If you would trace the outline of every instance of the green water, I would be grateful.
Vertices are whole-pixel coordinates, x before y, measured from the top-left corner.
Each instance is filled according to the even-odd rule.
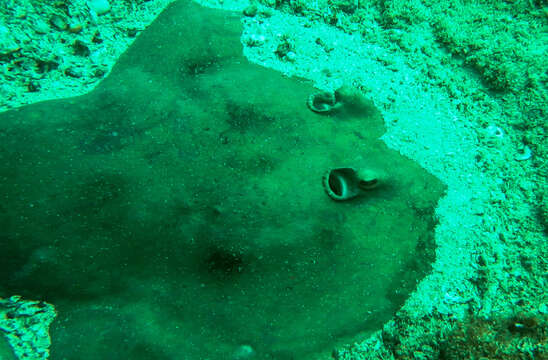
[[[316,114],[306,107],[307,97],[316,91],[306,81],[289,78],[247,62],[241,54],[239,18],[179,1],[163,13],[121,58],[107,79],[93,92],[85,96],[36,104],[0,114],[0,214],[2,266],[2,297],[15,293],[52,302],[59,312],[51,328],[51,359],[302,359],[327,357],[332,348],[374,332],[395,313],[434,260],[433,209],[444,189],[443,185],[413,162],[386,147],[378,138],[384,133],[381,115],[371,102],[350,91],[338,100],[341,106],[330,114]],[[383,174],[380,186],[353,200],[338,202],[328,197],[321,180],[328,170],[341,167],[373,169]]]

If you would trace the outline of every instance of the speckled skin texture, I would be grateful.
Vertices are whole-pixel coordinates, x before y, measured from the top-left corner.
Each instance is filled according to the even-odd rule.
[[[90,95],[29,105],[0,115],[1,192],[3,196],[1,224],[7,231],[1,249],[6,259],[2,275],[8,280],[3,290],[42,297],[58,306],[59,320],[52,327],[52,358],[106,359],[115,347],[122,358],[139,359],[197,359],[206,354],[212,359],[230,359],[243,345],[251,347],[259,358],[316,358],[316,353],[328,354],[334,345],[377,330],[399,308],[433,261],[433,209],[445,188],[437,179],[378,139],[385,132],[379,111],[358,93],[347,94],[340,108],[327,116],[309,111],[305,101],[315,90],[306,81],[286,77],[248,62],[241,54],[239,14],[205,9],[181,0],[168,8],[120,59],[110,75]],[[323,192],[321,177],[327,169],[340,166],[381,167],[387,175],[386,183],[353,202],[336,203]]]

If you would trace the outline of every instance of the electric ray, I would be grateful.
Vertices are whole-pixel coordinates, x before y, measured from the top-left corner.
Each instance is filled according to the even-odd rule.
[[[171,4],[123,55],[105,80],[87,95],[29,105],[0,114],[0,158],[1,296],[16,294],[50,301],[60,313],[52,328],[52,359],[307,359],[330,353],[331,348],[375,331],[394,314],[427,271],[434,257],[434,208],[445,187],[415,163],[390,149],[379,138],[384,130],[380,112],[357,92],[345,90],[330,104],[315,104],[317,112],[306,106],[315,91],[307,81],[287,77],[247,61],[242,54],[240,14],[203,8],[185,0]],[[347,201],[335,201],[326,194],[324,185],[339,191],[336,184],[321,180],[329,170],[338,169],[376,169],[384,174],[380,184]]]

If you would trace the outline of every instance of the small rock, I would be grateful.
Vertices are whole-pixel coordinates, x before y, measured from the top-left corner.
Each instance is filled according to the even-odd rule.
[[[38,83],[32,80],[27,84],[27,90],[30,92],[38,92],[40,87]]]
[[[350,14],[354,13],[358,6],[358,1],[356,0],[332,0],[331,2],[332,6],[339,9],[344,12],[348,14]]]
[[[272,9],[268,8],[263,8],[265,9],[261,10],[260,15],[266,18],[268,18],[272,17],[273,13]]]
[[[16,42],[11,39],[7,38],[0,38],[0,58],[9,57],[13,56],[11,55],[21,50],[21,48]]]
[[[266,39],[265,38],[263,35],[259,35],[253,34],[247,38],[245,42],[249,47],[253,47],[262,46],[265,42]]]
[[[0,337],[6,337],[9,341],[9,345],[13,351],[14,357],[6,357],[6,359],[17,359],[28,358],[28,354],[32,354],[32,359],[46,359],[45,353],[50,345],[50,338],[48,332],[49,327],[56,315],[54,307],[46,303],[35,301],[23,300],[18,296],[13,296],[8,299],[4,299],[0,298],[0,329],[2,329]],[[5,349],[0,347],[0,355],[6,355]]]
[[[33,28],[36,33],[41,34],[46,34],[51,30],[49,25],[45,22],[41,20],[39,20],[34,24]]]
[[[103,38],[102,40],[100,33],[97,31],[96,31],[93,36],[92,38],[92,42],[98,44],[102,43],[103,42]]]
[[[67,76],[74,78],[78,78],[82,77],[82,72],[77,69],[72,68],[68,67],[70,68],[65,69],[64,74]]]
[[[56,9],[60,9],[63,13],[69,16],[70,16],[69,4],[70,0],[56,0],[58,1],[54,1],[53,5]]]
[[[72,46],[75,55],[86,57],[90,55],[92,53],[91,52],[86,44],[80,40],[75,40]]]
[[[49,23],[57,29],[60,30],[64,30],[67,28],[67,24],[65,20],[62,16],[55,14],[53,14],[50,18]]]
[[[275,53],[279,58],[283,58],[290,52],[291,52],[293,47],[286,37],[282,37],[282,42],[278,45],[276,50]]]
[[[39,73],[45,73],[58,68],[59,64],[56,60],[35,59],[38,74]]]
[[[137,36],[138,30],[139,29],[133,28],[129,28],[127,31],[129,37],[133,37]]]
[[[258,10],[257,6],[255,4],[251,4],[243,10],[243,14],[246,16],[250,17],[254,17],[257,14]]]
[[[102,15],[107,13],[109,12],[111,8],[108,0],[88,0],[88,5],[89,9],[98,15]]]
[[[100,78],[105,76],[107,72],[105,69],[99,68],[95,70],[94,75],[95,77]]]
[[[330,69],[326,68],[325,68],[321,70],[321,74],[327,77],[331,77],[333,75]]]
[[[14,17],[18,19],[26,19],[28,15],[30,9],[26,6],[24,4],[19,4],[23,6],[18,6],[16,7]]]
[[[286,54],[285,58],[287,61],[294,62],[296,60],[297,56],[295,52],[291,51],[290,51]]]
[[[316,38],[315,43],[321,46],[324,50],[324,51],[328,53],[335,49],[334,48],[328,45],[320,38]]]
[[[69,25],[67,30],[71,33],[80,33],[82,31],[83,27],[81,24],[77,23],[73,23]]]
[[[277,0],[264,0],[264,5],[268,7],[273,7],[271,8],[277,7]]]

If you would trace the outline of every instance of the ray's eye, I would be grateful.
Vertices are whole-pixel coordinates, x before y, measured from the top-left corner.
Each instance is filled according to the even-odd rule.
[[[330,175],[328,180],[329,186],[330,189],[337,195],[341,196],[343,191],[342,190],[342,184],[340,179],[336,176],[332,176]]]

